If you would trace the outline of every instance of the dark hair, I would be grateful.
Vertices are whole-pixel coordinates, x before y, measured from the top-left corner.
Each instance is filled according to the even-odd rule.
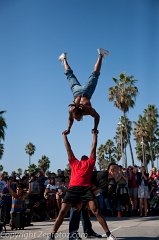
[[[129,167],[128,165],[128,169],[132,169],[134,167],[130,165]]]
[[[24,184],[21,183],[17,185],[17,189],[18,188],[23,190],[24,188]]]
[[[108,166],[107,170],[108,172],[111,166],[118,166],[118,164],[114,163],[110,163]]]
[[[81,157],[81,160],[88,160],[88,156],[84,155]]]
[[[74,114],[82,117],[81,118],[79,121],[82,120],[83,115],[83,111],[84,112],[82,108],[79,107],[75,107],[75,109]]]
[[[30,177],[35,177],[36,176],[35,172],[34,172],[30,174]]]

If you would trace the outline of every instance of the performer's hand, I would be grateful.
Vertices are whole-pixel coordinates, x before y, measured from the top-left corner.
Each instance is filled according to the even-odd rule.
[[[70,130],[66,129],[68,130],[63,131],[62,134],[67,135],[70,133]]]
[[[96,129],[92,129],[92,134],[95,134],[93,133],[97,134],[100,132]]]

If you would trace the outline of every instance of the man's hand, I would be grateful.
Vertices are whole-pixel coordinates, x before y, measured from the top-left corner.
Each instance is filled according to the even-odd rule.
[[[100,132],[96,129],[92,129],[92,134],[95,134],[93,133],[97,134]]]
[[[62,134],[67,135],[70,133],[70,129],[68,129],[64,131],[63,130]]]

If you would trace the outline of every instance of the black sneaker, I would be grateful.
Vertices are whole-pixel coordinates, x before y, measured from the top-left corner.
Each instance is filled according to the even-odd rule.
[[[93,232],[86,233],[85,236],[87,238],[102,238],[102,235],[95,233],[97,232],[91,231]]]
[[[55,238],[54,234],[52,233],[50,234],[48,234],[46,240],[54,240]]]

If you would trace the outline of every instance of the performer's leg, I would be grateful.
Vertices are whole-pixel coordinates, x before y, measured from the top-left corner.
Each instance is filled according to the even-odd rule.
[[[86,234],[87,238],[102,238],[102,236],[95,232],[94,231],[92,227],[92,222],[91,224],[90,218],[88,212],[88,210],[85,204],[84,204],[82,208],[82,224],[84,233]]]
[[[88,81],[83,88],[83,96],[88,97],[90,100],[94,92],[97,85],[98,79],[99,77],[102,64],[102,59],[103,61],[104,54],[103,54],[98,51],[98,58],[94,66],[94,70],[90,76],[88,80]]]
[[[94,231],[92,230],[92,226],[88,213],[88,209],[87,211],[86,205],[83,205],[82,210],[82,222],[84,233],[88,233]]]
[[[98,58],[94,66],[94,72],[97,72],[95,73],[100,74],[101,67],[102,65],[103,55],[99,54],[98,57]]]
[[[67,57],[66,53],[62,53],[59,58],[59,60],[63,63],[64,69],[65,74],[69,82],[70,87],[74,97],[80,95],[81,89],[81,85],[74,74],[73,71],[68,63],[67,58]]]
[[[106,234],[107,238],[108,237],[107,239],[116,240],[116,239],[111,233],[109,229],[106,221],[102,215],[101,215],[98,205],[97,200],[94,199],[94,200],[89,201],[88,203],[90,208],[92,212],[96,217],[98,221],[104,230]]]
[[[101,68],[102,64],[102,60],[104,57],[109,55],[109,52],[106,50],[102,48],[98,48],[100,49],[97,49],[99,55],[96,64],[95,62],[94,70],[96,73],[100,73]]]
[[[93,201],[89,201],[89,207],[92,212],[96,217],[98,221],[106,233],[110,232],[107,224],[104,218],[101,214],[98,206],[97,200],[91,200]]]
[[[64,70],[65,72],[69,70],[70,69],[72,68],[70,67],[66,58],[64,58],[63,61]]]
[[[66,216],[67,213],[70,208],[70,204],[64,203],[62,203],[61,209],[57,218],[55,222],[53,227],[53,231],[51,232],[56,233],[57,232],[63,221],[65,216]]]

